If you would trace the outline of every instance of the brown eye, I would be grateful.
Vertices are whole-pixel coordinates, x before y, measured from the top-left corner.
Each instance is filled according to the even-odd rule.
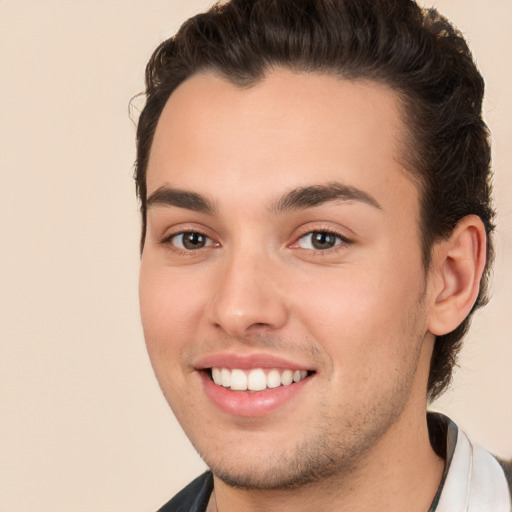
[[[171,239],[171,243],[176,247],[180,249],[189,250],[195,250],[203,248],[212,245],[212,240],[208,237],[198,232],[185,232],[174,235]]]
[[[299,239],[298,243],[299,247],[306,249],[317,250],[327,250],[341,244],[344,240],[342,237],[333,233],[324,231],[315,231],[306,234]]]

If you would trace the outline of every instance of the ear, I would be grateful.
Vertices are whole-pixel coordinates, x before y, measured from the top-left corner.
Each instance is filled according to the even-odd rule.
[[[447,334],[459,326],[470,312],[477,298],[480,287],[480,282],[486,261],[486,247],[487,239],[485,227],[479,216],[471,215],[465,217],[459,222],[449,238],[438,243],[433,249],[430,276],[433,300],[428,323],[429,331],[437,336]]]

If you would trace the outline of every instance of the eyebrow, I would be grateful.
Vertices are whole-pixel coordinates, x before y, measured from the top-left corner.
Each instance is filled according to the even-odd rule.
[[[369,205],[378,209],[383,209],[376,199],[369,194],[355,187],[349,186],[336,182],[328,182],[330,183],[296,188],[287,193],[276,201],[271,207],[271,211],[278,213],[283,213],[287,211],[310,208],[321,205],[328,202],[340,200],[343,201],[358,201]]]
[[[197,193],[184,190],[171,188],[172,187],[163,186],[159,188],[148,197],[146,203],[148,208],[154,206],[160,205],[167,206],[173,206],[190,210],[195,211],[200,213],[213,214],[216,209],[214,203],[202,195]]]
[[[336,182],[330,182],[326,184],[306,186],[293,189],[279,198],[270,206],[269,210],[274,213],[283,213],[288,211],[311,208],[330,202],[339,200],[344,201],[358,201],[379,209],[383,209],[377,200],[367,193],[355,187],[349,186]],[[148,208],[159,205],[168,206],[173,206],[211,215],[216,211],[215,204],[211,200],[200,194],[194,192],[162,186],[149,196],[146,203]]]

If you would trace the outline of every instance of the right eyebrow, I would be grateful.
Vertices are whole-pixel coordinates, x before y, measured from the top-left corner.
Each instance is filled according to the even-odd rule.
[[[271,206],[271,210],[278,213],[293,210],[310,208],[319,206],[325,203],[338,200],[347,201],[357,201],[371,206],[378,209],[383,209],[375,198],[366,192],[355,187],[336,182],[330,182],[328,183],[295,188],[280,198]]]
[[[212,214],[216,211],[214,203],[204,196],[200,194],[193,192],[179,189],[175,189],[167,186],[162,186],[152,193],[147,199],[146,203],[148,208],[159,205],[168,206],[173,206],[190,210],[201,213]]]

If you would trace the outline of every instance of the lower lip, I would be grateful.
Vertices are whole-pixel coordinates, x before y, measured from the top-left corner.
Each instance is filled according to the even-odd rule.
[[[271,413],[282,407],[293,399],[308,385],[312,378],[311,376],[291,385],[278,387],[255,392],[243,391],[233,391],[229,389],[218,385],[214,383],[206,372],[201,372],[205,393],[216,406],[226,413],[232,415],[246,417],[254,417],[263,416]]]

